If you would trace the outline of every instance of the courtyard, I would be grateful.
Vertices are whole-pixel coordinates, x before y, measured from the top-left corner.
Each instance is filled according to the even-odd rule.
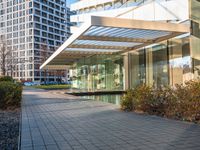
[[[191,150],[199,149],[200,145],[200,126],[192,123],[178,121],[157,117],[155,116],[143,115],[130,112],[122,112],[117,105],[91,100],[89,100],[65,94],[64,91],[45,90],[29,88],[25,88],[23,92],[22,117],[21,130],[21,145],[20,143],[21,150],[45,150],[43,149],[52,150],[70,150],[74,149],[87,150],[96,150],[94,149],[103,150],[119,150],[117,149],[126,150],[157,150],[164,150],[193,149]]]

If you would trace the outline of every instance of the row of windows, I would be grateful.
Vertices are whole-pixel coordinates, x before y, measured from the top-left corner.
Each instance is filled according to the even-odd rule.
[[[25,72],[13,72],[13,76],[16,77],[20,77],[24,78],[25,76]],[[32,71],[28,72],[27,70],[27,76],[25,77],[32,77],[33,76],[33,72]],[[33,80],[31,78],[27,78],[27,80]]]
[[[49,34],[49,38],[52,39],[54,39],[60,41],[60,40],[64,41],[65,37],[61,37],[56,35]],[[48,40],[49,39],[37,37],[34,37],[34,41],[39,42],[46,43]]]
[[[49,45],[54,46],[54,45],[59,46],[61,45],[61,42],[52,40],[47,40],[49,41],[45,42]],[[41,49],[43,47],[39,44],[35,43],[34,46],[35,49]],[[49,43],[47,43],[47,42],[48,42]]]
[[[12,27],[13,25],[18,25],[18,24],[21,25],[21,24],[24,24],[26,22],[29,22],[25,20],[25,17],[22,18],[19,18],[19,19],[9,20],[9,21],[7,21],[7,26],[11,26]],[[29,21],[30,23],[27,23],[27,26],[26,26],[27,28],[32,28],[33,27],[32,22],[30,22],[30,21],[32,21],[32,17],[29,16]],[[6,24],[4,23],[4,25]],[[28,20],[28,19],[27,19]]]
[[[7,20],[7,24],[8,26],[13,25],[20,23],[24,23],[25,21],[25,17],[17,19],[16,19],[8,21]]]
[[[54,11],[56,11],[55,8],[50,8],[46,6],[42,5],[41,8],[40,8],[40,4],[34,2],[34,8],[36,8],[43,10],[52,14],[54,14]],[[65,9],[63,8],[60,9],[62,10],[60,11],[65,12]]]
[[[26,36],[25,35],[25,31],[19,31],[21,32],[16,32],[7,34],[7,39],[18,37]]]
[[[16,59],[16,57],[20,57],[20,58],[26,55],[28,56],[32,56],[33,54],[33,50],[27,50],[25,51],[19,51],[13,52],[13,55]]]
[[[64,15],[66,14],[55,11],[55,14],[51,15],[53,14],[46,15],[48,14],[46,12],[42,12],[39,10],[35,9],[34,11],[36,12],[34,13],[40,16],[42,15],[42,17],[45,17],[49,16],[49,18],[53,20],[55,18],[57,18],[52,16],[54,15],[58,17],[64,18],[66,16]]]
[[[50,0],[49,1],[47,0],[37,0],[37,2],[39,2],[39,3],[37,3],[35,1],[34,6],[39,7],[40,7],[40,2],[41,2],[41,3],[51,7],[51,8],[55,9],[60,10],[60,6],[66,7],[65,6],[65,2],[63,2],[59,0],[53,0],[55,1],[52,0],[52,1],[51,3]],[[52,3],[52,2],[56,2],[58,4]]]
[[[60,37],[60,35],[65,36],[65,32],[64,31],[56,30],[58,29],[54,30],[50,30],[51,33],[46,34],[48,33],[46,32],[42,32],[41,34],[40,30],[34,30],[34,34],[39,36],[42,35],[43,37],[47,37],[47,36],[51,38],[54,38],[53,35],[54,34],[57,33]],[[53,34],[51,34],[52,32]]]
[[[24,64],[20,64],[20,61],[17,60],[16,63],[14,61],[14,64],[17,64],[12,66],[14,66],[14,70],[25,70],[26,67],[26,70],[30,70],[33,69],[33,64],[29,64],[25,65]],[[21,63],[23,63],[22,61]],[[19,62],[19,63],[18,64],[18,62]]]
[[[7,1],[7,6],[10,6],[18,4],[23,3],[26,1],[24,0],[9,0],[11,1]],[[0,0],[0,2],[6,1],[4,0]]]
[[[24,29],[26,28],[20,28],[17,26],[12,26],[14,27],[9,27],[7,28],[7,32],[10,36],[13,32],[18,32],[20,33],[16,36],[20,35],[18,36],[24,36],[25,34]],[[25,33],[27,33],[28,36],[28,34],[31,35],[32,35],[32,30],[27,30],[29,31]],[[11,33],[10,34],[10,32],[11,32]]]
[[[18,6],[14,6],[10,5],[12,6],[10,7],[7,6],[7,7],[8,8],[3,10],[3,15],[5,12],[8,13],[15,12],[16,11],[25,9],[25,4],[23,4]]]
[[[62,31],[57,28],[50,27],[44,26],[46,25],[41,25],[37,23],[35,23],[35,28],[37,29],[41,29],[47,31],[47,30],[52,33],[61,34]],[[65,29],[65,28],[64,24],[62,27],[63,30]],[[64,31],[63,31],[63,32],[64,32]]]
[[[15,51],[27,49],[32,49],[33,48],[33,44],[31,43],[29,43],[25,42],[28,44],[20,44],[19,41],[21,41],[17,39],[13,39],[13,41],[11,40],[7,40],[7,43],[12,44],[13,44],[13,48],[12,47],[9,49],[13,49],[14,52]],[[22,43],[24,43],[23,41]]]
[[[48,20],[47,22],[47,19],[43,19],[42,17],[42,23],[53,25],[53,21],[62,23],[65,23],[65,20],[63,19],[57,18],[59,17],[55,17],[52,19],[53,18],[48,18],[52,20],[52,21]],[[39,22],[41,21],[40,17],[36,16],[34,16],[34,21]]]
[[[30,10],[15,12],[17,13],[11,13],[7,15],[7,19],[15,19],[15,18],[27,16],[27,15],[32,14],[32,9],[28,9]]]

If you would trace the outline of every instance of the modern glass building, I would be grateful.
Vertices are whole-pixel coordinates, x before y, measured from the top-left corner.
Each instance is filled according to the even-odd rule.
[[[77,23],[77,27],[72,27],[73,35],[40,67],[43,68],[53,65],[54,66],[65,65],[69,68],[73,87],[87,91],[106,91],[123,90],[136,87],[141,84],[151,85],[156,87],[166,85],[172,85],[183,83],[189,80],[199,78],[200,74],[200,1],[196,0],[102,0],[82,0],[71,5],[71,10],[76,11],[76,15],[71,17],[71,21]]]

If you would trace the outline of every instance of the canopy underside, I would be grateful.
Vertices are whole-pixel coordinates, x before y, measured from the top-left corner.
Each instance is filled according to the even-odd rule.
[[[91,18],[81,26],[79,31],[75,33],[61,46],[54,53],[40,68],[42,69],[43,67],[52,65],[56,66],[65,65],[71,65],[78,60],[83,57],[87,57],[96,54],[108,54],[123,53],[134,50],[153,44],[190,32],[189,26],[180,24],[176,24],[159,22],[147,21],[127,19],[116,18],[91,16]]]

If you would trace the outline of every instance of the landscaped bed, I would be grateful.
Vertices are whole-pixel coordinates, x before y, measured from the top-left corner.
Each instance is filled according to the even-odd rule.
[[[20,116],[21,111],[20,110],[22,95],[22,88],[21,84],[16,82],[10,77],[0,77],[0,150],[13,150],[18,149],[19,136],[20,136],[19,132]]]
[[[58,85],[42,85],[32,86],[32,87],[41,89],[50,90],[63,89],[69,89],[71,86],[67,84],[62,84]]]
[[[183,85],[178,85],[178,84],[174,87],[157,87],[157,88],[149,86],[143,85],[141,85],[133,89],[128,90],[124,96],[121,102],[121,108],[124,110],[133,111],[152,115],[156,115],[164,117],[193,122],[198,123],[200,123],[200,80],[192,80],[187,82]]]
[[[9,110],[0,110],[0,149],[3,150],[16,150],[18,149],[19,131],[20,113],[20,109],[18,108],[19,109]]]

